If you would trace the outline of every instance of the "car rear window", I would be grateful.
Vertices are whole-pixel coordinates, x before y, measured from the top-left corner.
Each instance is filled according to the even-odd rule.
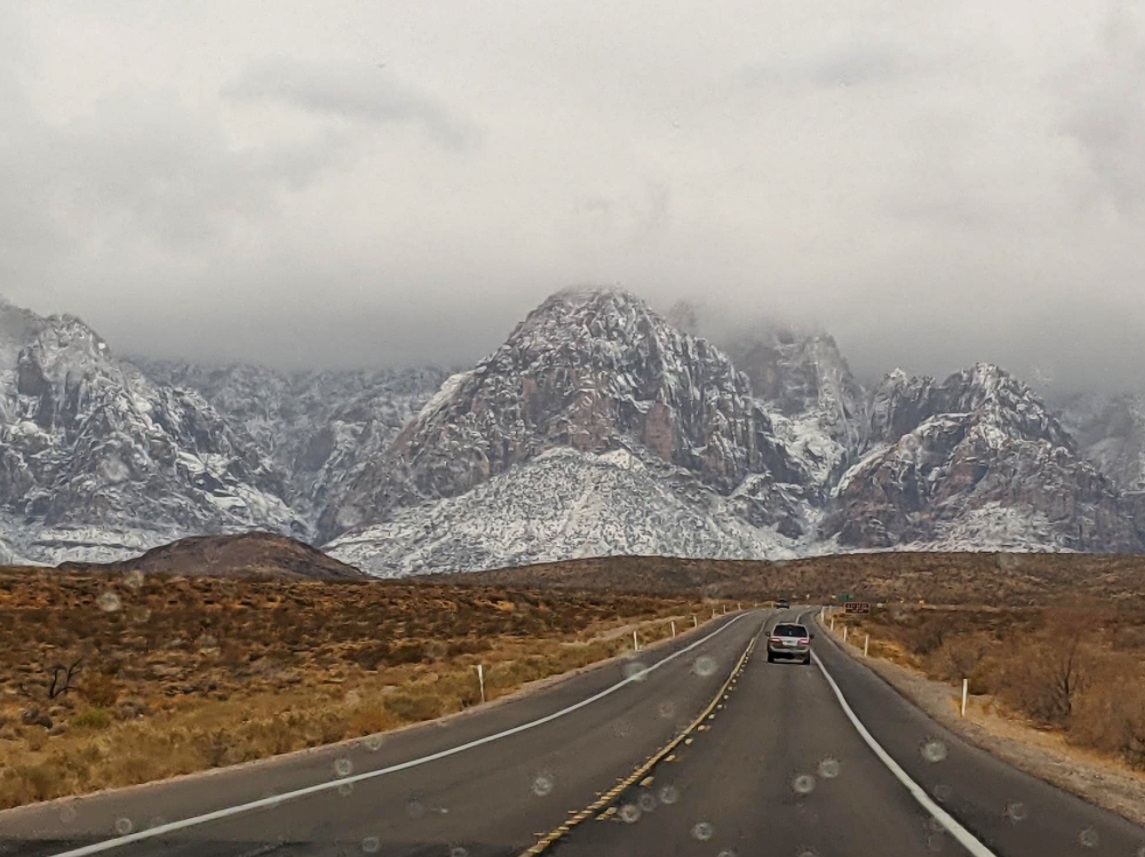
[[[800,625],[785,624],[781,624],[776,626],[772,636],[789,637],[807,637],[808,633],[805,627]]]

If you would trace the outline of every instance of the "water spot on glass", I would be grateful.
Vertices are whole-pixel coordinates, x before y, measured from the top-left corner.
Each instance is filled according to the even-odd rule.
[[[697,658],[693,665],[693,672],[697,675],[703,677],[708,677],[716,673],[717,665],[714,659],[708,656],[702,656]]]
[[[626,679],[636,682],[641,682],[647,679],[648,675],[646,666],[642,662],[635,660],[630,660],[625,663],[622,670]]]
[[[362,853],[372,854],[380,852],[380,838],[372,836],[363,839],[360,846]]]
[[[371,735],[366,738],[364,743],[369,750],[373,752],[380,750],[384,742],[381,735]]]
[[[156,815],[148,819],[146,826],[149,829],[153,829],[164,825],[168,822],[165,817],[160,815]]]
[[[348,797],[352,795],[354,790],[354,783],[347,782],[339,785],[337,791],[340,796],[344,797]]]
[[[133,822],[129,819],[124,817],[116,820],[115,827],[116,832],[120,835],[125,835],[130,834],[134,828]]]
[[[717,857],[737,857],[737,852],[731,849],[723,849],[718,853]]]
[[[633,824],[639,821],[642,816],[642,811],[636,804],[625,804],[620,808],[619,813],[621,820],[628,824]]]
[[[940,821],[935,817],[932,816],[927,819],[927,828],[933,833],[943,833],[945,829]]]
[[[921,748],[920,752],[924,760],[933,763],[939,763],[946,759],[948,751],[944,742],[932,739],[924,743]]]
[[[658,808],[658,802],[656,796],[650,792],[644,792],[638,797],[637,804],[643,813],[652,813]]]
[[[814,790],[817,782],[813,776],[804,774],[798,776],[793,780],[792,785],[793,790],[798,794],[803,795],[810,795]]]
[[[670,700],[665,700],[658,705],[658,713],[661,718],[670,719],[674,717],[676,713],[676,704]]]
[[[619,737],[627,737],[631,734],[632,728],[628,722],[624,720],[619,720],[614,723],[613,729],[615,734]]]
[[[714,835],[715,831],[714,825],[706,821],[702,821],[694,825],[691,832],[692,837],[698,841],[710,841]]]
[[[953,796],[953,790],[949,785],[943,784],[937,784],[934,789],[934,797],[940,802],[946,802]]]
[[[1100,841],[1100,837],[1096,829],[1092,828],[1086,828],[1080,832],[1078,839],[1079,843],[1084,847],[1089,848],[1094,848],[1098,846]]]
[[[425,806],[420,800],[412,799],[407,802],[407,813],[413,818],[420,818],[424,816],[425,812]]]
[[[544,772],[535,777],[532,784],[532,793],[538,797],[546,797],[553,793],[555,786],[555,779],[550,773]]]
[[[825,779],[833,779],[838,777],[841,771],[841,765],[839,761],[831,757],[827,757],[821,761],[818,767],[819,776]]]
[[[122,606],[122,602],[120,596],[116,593],[109,590],[100,594],[97,600],[97,606],[101,611],[109,613],[115,612],[120,610]]]
[[[941,833],[934,832],[930,832],[927,836],[926,846],[929,851],[934,852],[941,852],[945,846],[944,838]]]
[[[661,803],[665,805],[671,805],[677,803],[680,797],[678,789],[673,785],[668,784],[661,786],[658,792],[658,796]]]
[[[361,696],[357,690],[350,690],[345,694],[344,699],[345,704],[352,707],[357,706],[361,703]]]
[[[60,806],[59,815],[61,821],[66,824],[69,824],[75,821],[77,814],[75,807],[71,803]]]
[[[152,615],[151,610],[145,606],[139,606],[132,608],[129,614],[130,620],[137,623],[145,623],[149,621]]]
[[[138,569],[134,569],[125,574],[124,581],[127,586],[135,592],[142,588],[144,581],[144,573]]]
[[[455,846],[450,849],[450,857],[469,857],[469,853],[466,848],[459,846]]]
[[[338,777],[345,777],[350,776],[353,771],[353,764],[350,759],[344,757],[338,759],[334,764],[334,771]]]
[[[1023,821],[1027,818],[1028,814],[1026,806],[1021,801],[1012,801],[1005,807],[1004,817],[1008,820],[1015,823]]]

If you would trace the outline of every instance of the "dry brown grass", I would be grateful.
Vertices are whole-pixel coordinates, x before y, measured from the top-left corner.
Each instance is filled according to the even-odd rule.
[[[871,654],[920,670],[931,679],[954,682],[969,678],[971,693],[999,713],[1036,728],[1059,733],[1073,746],[1097,751],[1136,770],[1145,770],[1145,609],[1132,605],[1079,604],[1044,608],[972,608],[888,606],[866,615],[834,614],[837,633],[846,624],[851,643],[871,634]]]
[[[870,602],[926,602],[941,604],[979,604],[1042,605],[1079,597],[1145,605],[1145,555],[886,552],[842,555],[787,561],[729,561],[642,557],[593,558],[471,574],[437,576],[425,582],[457,582],[465,585],[538,586],[562,589],[598,589],[658,593],[698,593],[717,598],[764,600],[778,597],[821,600],[845,593]]]
[[[474,665],[485,664],[488,696],[495,699],[534,681],[605,659],[632,647],[630,637],[615,630],[638,627],[645,643],[670,634],[668,616],[710,616],[710,605],[684,597],[515,591],[502,588],[367,582],[319,583],[104,575],[21,570],[0,576],[0,808],[153,780],[368,735],[466,709],[480,700]],[[77,665],[68,689],[61,692],[68,667]]]

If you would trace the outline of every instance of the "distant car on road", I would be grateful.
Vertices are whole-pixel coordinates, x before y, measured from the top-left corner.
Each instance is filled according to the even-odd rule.
[[[775,626],[768,638],[767,647],[767,659],[769,663],[779,660],[795,660],[805,664],[811,664],[811,651],[810,646],[813,636],[804,625],[788,623],[780,623]]]
[[[777,609],[790,609],[790,604],[789,600],[785,599],[778,599],[775,603]]]

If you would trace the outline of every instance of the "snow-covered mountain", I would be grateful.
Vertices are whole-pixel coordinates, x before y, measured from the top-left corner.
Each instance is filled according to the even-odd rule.
[[[777,434],[769,412],[752,396],[748,379],[713,345],[673,328],[636,297],[621,291],[569,290],[553,295],[523,321],[498,350],[470,371],[453,376],[397,438],[388,453],[362,470],[339,505],[328,507],[319,527],[325,537],[390,520],[397,510],[435,500],[456,497],[557,447],[598,454],[625,448],[642,461],[667,463],[687,472],[710,491],[723,497],[736,496],[736,511],[754,526],[777,528],[790,535],[807,533],[807,492],[812,483],[806,465]]]
[[[187,363],[119,359],[96,333],[74,317],[40,317],[0,301],[0,562],[120,559],[183,536],[260,529],[324,543],[337,557],[383,575],[484,568],[586,555],[627,554],[768,558],[857,549],[1145,550],[1145,410],[1140,397],[1075,397],[1050,405],[996,366],[980,365],[940,381],[893,372],[869,392],[860,388],[831,336],[770,323],[746,324],[706,340],[696,309],[682,304],[663,319],[631,293],[583,289],[556,293],[530,314],[492,355],[463,373],[431,368],[285,374],[253,366],[214,368]]]
[[[962,544],[968,547],[1050,548],[1095,551],[1135,551],[1144,549],[1131,509],[1117,487],[1082,456],[1075,441],[1027,386],[993,365],[981,364],[938,383],[932,378],[909,378],[899,371],[886,376],[873,394],[867,454],[840,479],[825,530],[843,544],[864,548]]]
[[[258,444],[239,426],[228,423],[198,394],[154,384],[133,366],[116,358],[105,341],[80,320],[69,316],[42,317],[0,301],[0,535],[6,551],[33,561],[54,563],[68,559],[113,559],[193,532],[235,532],[266,527],[283,533],[301,532],[301,524],[283,499],[284,475],[259,451]]]
[[[133,358],[137,365],[157,384],[199,392],[223,417],[242,426],[255,440],[259,448],[286,476],[284,499],[304,522],[311,537],[318,517],[327,506],[340,503],[344,490],[368,464],[380,458],[404,426],[415,416],[450,374],[449,370],[433,366],[369,370],[324,371],[287,374],[264,367],[240,364],[223,367],[208,367],[193,363]]]

